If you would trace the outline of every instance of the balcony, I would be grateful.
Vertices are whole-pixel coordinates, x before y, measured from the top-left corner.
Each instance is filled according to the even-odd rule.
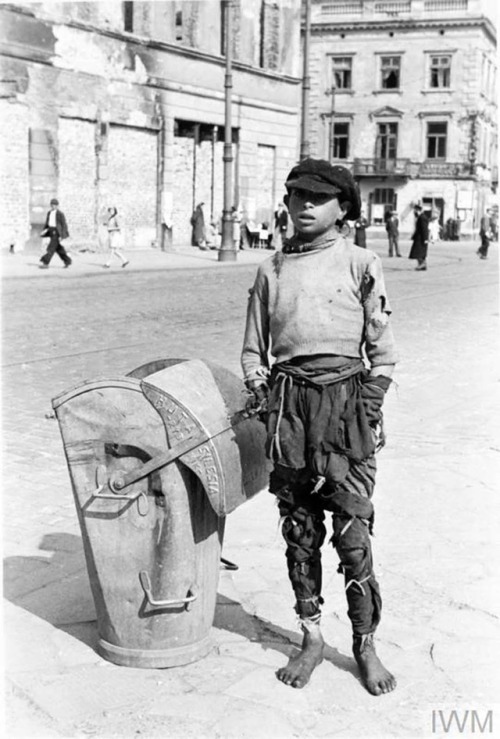
[[[445,12],[468,11],[468,0],[424,0],[424,12]]]
[[[426,17],[429,13],[433,18],[435,14],[463,14],[480,11],[480,0],[336,0],[336,2],[326,2],[319,4],[313,4],[312,11],[312,23],[340,22],[339,16],[349,17],[354,21],[370,19],[377,20],[389,17],[395,18],[412,16],[417,17]]]
[[[366,158],[355,158],[353,164],[353,173],[355,177],[381,177],[404,178],[409,178],[411,174],[410,168],[411,164],[409,159],[388,159]]]

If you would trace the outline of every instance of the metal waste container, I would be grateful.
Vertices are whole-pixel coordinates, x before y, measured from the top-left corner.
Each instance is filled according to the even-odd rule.
[[[211,648],[210,632],[214,616],[225,515],[267,486],[268,466],[264,455],[265,425],[245,412],[245,388],[240,378],[222,367],[200,360],[158,360],[138,368],[125,377],[87,382],[53,399],[53,406],[60,428],[71,480],[97,618],[98,636],[97,652],[113,663],[135,667],[167,667],[184,664],[205,656]]]

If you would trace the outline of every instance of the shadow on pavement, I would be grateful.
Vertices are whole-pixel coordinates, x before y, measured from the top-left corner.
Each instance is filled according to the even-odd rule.
[[[39,548],[40,556],[12,556],[4,559],[4,597],[11,602],[47,622],[93,649],[97,641],[96,615],[85,563],[82,540],[76,535],[63,532],[44,535]],[[239,602],[218,593],[214,622],[215,629],[240,636],[252,643],[256,643],[264,650],[273,650],[289,657],[299,650],[301,639],[299,633],[290,631],[256,615],[249,614]],[[358,676],[354,661],[328,645],[325,651],[325,659],[339,669]],[[219,639],[224,642],[224,636],[221,632]],[[44,556],[43,552],[49,552],[51,556]]]

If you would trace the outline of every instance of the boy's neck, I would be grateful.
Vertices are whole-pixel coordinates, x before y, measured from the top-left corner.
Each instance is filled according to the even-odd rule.
[[[288,252],[298,252],[324,248],[330,245],[339,237],[340,233],[337,227],[334,226],[327,231],[312,238],[297,231],[286,243],[283,251]]]

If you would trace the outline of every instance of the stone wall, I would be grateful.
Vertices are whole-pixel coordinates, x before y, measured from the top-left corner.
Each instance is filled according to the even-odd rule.
[[[0,168],[1,172],[0,181],[0,239],[3,247],[14,245],[14,250],[22,250],[29,233],[29,173],[28,140],[29,112],[27,106],[18,103],[13,99],[5,98],[0,100],[0,119],[2,123],[2,134],[0,138]]]
[[[60,118],[58,129],[58,188],[57,193],[61,209],[65,214],[72,243],[79,244],[85,244],[93,241],[96,230],[96,207],[97,193],[96,186],[95,123],[84,120]]]
[[[103,209],[112,206],[118,208],[119,220],[126,245],[132,245],[136,248],[150,248],[156,238],[157,192],[157,161],[158,133],[154,131],[113,124],[108,126],[107,159],[106,177],[100,183],[101,195],[100,201]]]

